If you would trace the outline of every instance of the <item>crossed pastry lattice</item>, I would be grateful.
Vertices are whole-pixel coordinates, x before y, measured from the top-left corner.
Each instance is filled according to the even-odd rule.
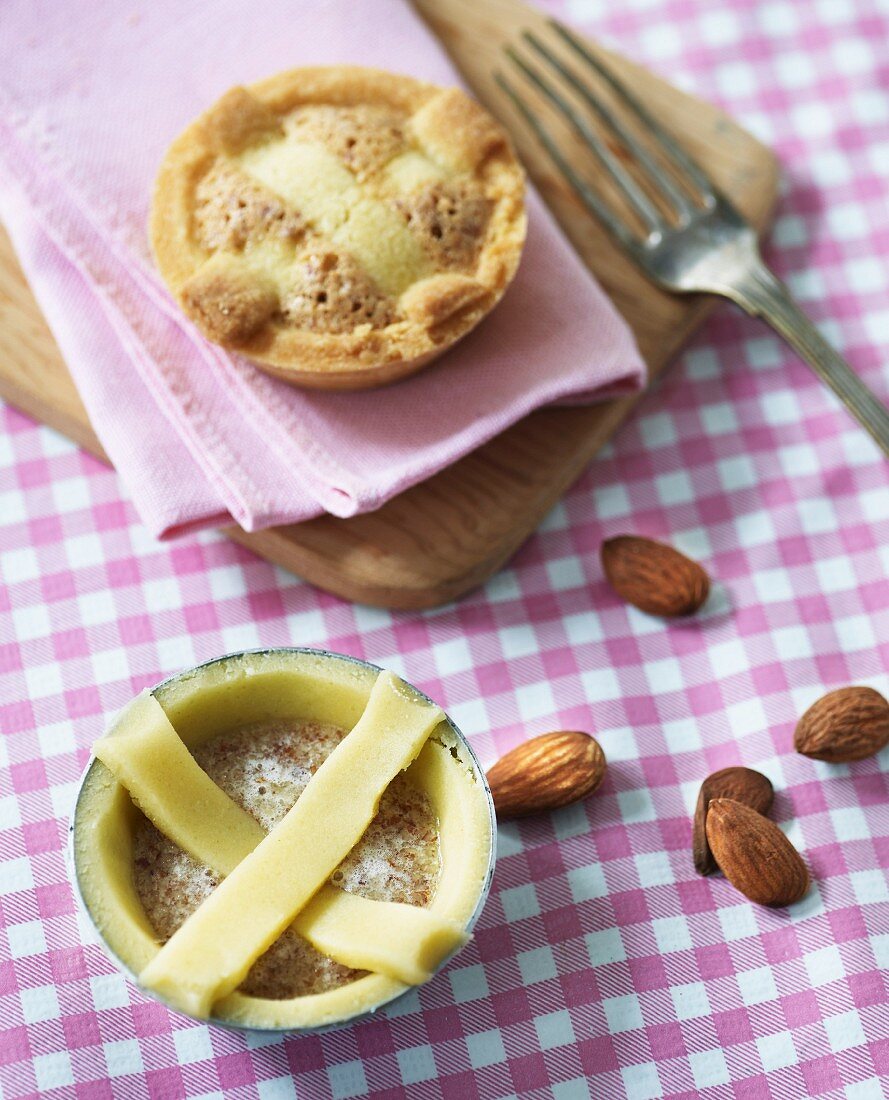
[[[359,722],[318,769],[290,811],[269,834],[201,770],[153,695],[145,691],[131,706],[125,723],[95,744],[95,755],[111,770],[143,812],[165,836],[222,877],[222,882],[161,948],[139,975],[139,982],[181,1010],[206,1018],[215,1002],[237,988],[251,966],[289,924],[322,953],[350,967],[382,974],[408,984],[420,984],[465,937],[462,927],[427,910],[401,903],[374,901],[333,888],[326,881],[364,833],[389,782],[415,759],[432,731],[444,717],[441,709],[415,696],[391,673],[379,674]]]
[[[248,343],[264,329],[275,332],[279,347],[274,356],[288,358],[293,351],[275,322],[292,279],[284,274],[306,244],[357,264],[346,282],[369,278],[370,286],[424,331],[471,307],[482,308],[492,292],[500,293],[505,276],[495,258],[487,266],[475,255],[454,266],[454,255],[433,256],[389,201],[405,201],[416,182],[470,181],[491,151],[507,148],[502,131],[457,89],[438,90],[434,95],[424,85],[411,120],[411,140],[386,152],[392,159],[369,160],[372,183],[337,151],[311,133],[306,140],[286,130],[280,113],[253,90],[233,87],[172,146],[163,165],[156,193],[152,237],[162,272],[191,316],[211,339],[234,347]],[[268,238],[263,225],[251,237],[250,256],[261,263],[245,262],[240,248],[218,240],[206,241],[194,233],[192,219],[183,217],[181,196],[197,165],[211,159],[217,171],[232,171],[251,195],[259,187],[259,208],[280,213],[279,233]],[[378,101],[378,88],[367,91],[371,107]],[[270,82],[279,94],[284,75]],[[310,96],[301,106],[317,106]],[[516,187],[520,196],[520,176],[516,169]]]

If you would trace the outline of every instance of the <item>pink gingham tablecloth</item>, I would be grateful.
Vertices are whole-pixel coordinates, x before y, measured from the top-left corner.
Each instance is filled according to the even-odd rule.
[[[876,1100],[889,1073],[889,1019],[885,973],[889,957],[889,753],[846,767],[812,762],[791,751],[794,720],[824,689],[855,681],[889,691],[889,466],[834,400],[765,328],[724,307],[508,568],[459,605],[414,616],[351,606],[316,591],[213,534],[165,547],[146,537],[112,473],[51,432],[5,408],[0,439],[0,1014],[0,1078],[5,1096],[102,1097],[181,1096],[493,1098],[682,1097]],[[77,918],[63,855],[72,793],[92,742],[109,716],[143,686],[194,662],[234,648],[285,643],[323,645],[395,668],[446,706],[487,762],[527,736],[561,726],[592,730],[609,756],[607,781],[587,804],[501,829],[495,888],[472,943],[438,978],[380,1019],[318,1037],[257,1041],[192,1023],[147,1000],[118,975]],[[547,7],[725,107],[780,151],[788,173],[770,256],[810,312],[877,392],[889,399],[889,69],[889,5],[883,0],[738,0],[718,5],[702,0],[550,0]],[[721,878],[698,879],[690,860],[690,816],[699,783],[708,771],[736,762],[761,769],[777,786],[775,816],[805,855],[816,883],[801,905],[775,912],[751,906]],[[604,586],[596,556],[601,539],[625,530],[665,537],[707,563],[721,587],[707,614],[693,622],[665,625],[626,608]]]

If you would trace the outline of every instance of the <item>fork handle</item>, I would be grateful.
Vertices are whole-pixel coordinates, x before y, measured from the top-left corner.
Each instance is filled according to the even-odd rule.
[[[762,261],[756,261],[733,286],[722,291],[750,314],[762,318],[808,363],[819,377],[832,389],[878,444],[889,458],[889,410],[861,380],[851,367],[821,335],[812,322],[795,303],[786,285],[768,269]]]

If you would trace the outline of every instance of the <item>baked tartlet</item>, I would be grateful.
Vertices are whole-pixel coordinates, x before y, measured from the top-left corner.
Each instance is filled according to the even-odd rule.
[[[493,816],[488,786],[467,744],[439,708],[393,675],[352,659],[306,650],[276,650],[232,655],[189,671],[134,699],[99,743],[81,786],[72,826],[73,872],[84,906],[110,952],[146,991],[188,1015],[252,1029],[303,1030],[349,1021],[386,1003],[431,975],[463,943],[488,891],[493,860]]]
[[[378,386],[415,372],[472,329],[498,302],[516,271],[525,235],[524,177],[505,132],[475,101],[456,88],[445,89],[404,76],[361,67],[335,66],[296,69],[226,93],[174,141],[161,165],[154,192],[150,228],[151,243],[161,274],[186,313],[209,340],[236,350],[290,383],[309,387],[355,389]]]

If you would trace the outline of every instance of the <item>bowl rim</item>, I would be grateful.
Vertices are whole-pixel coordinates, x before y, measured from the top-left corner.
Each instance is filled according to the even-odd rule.
[[[303,1027],[256,1027],[238,1024],[213,1016],[202,1019],[181,1011],[150,990],[139,984],[137,976],[111,948],[98,927],[82,893],[78,876],[74,845],[76,819],[87,777],[98,762],[92,752],[78,782],[69,819],[66,858],[69,877],[79,909],[108,958],[142,995],[156,1001],[184,1018],[239,1033],[273,1035],[312,1035],[344,1028],[377,1015],[397,1004],[420,987],[411,986],[373,1008],[342,1020],[322,1025]],[[469,740],[443,708],[443,720],[466,753],[484,793],[488,810],[491,840],[488,861],[477,903],[465,927],[465,932],[471,932],[478,921],[490,894],[496,861],[497,839],[497,826],[494,802],[484,769]],[[147,690],[152,694],[183,677],[190,676],[218,663],[251,655],[300,654],[346,661],[377,672],[387,671],[381,666],[354,656],[316,647],[296,646],[267,646],[233,651],[204,661],[166,677]],[[432,981],[466,944],[459,946],[441,961],[427,981]],[[417,696],[433,705],[441,706],[406,679],[397,674]]]

